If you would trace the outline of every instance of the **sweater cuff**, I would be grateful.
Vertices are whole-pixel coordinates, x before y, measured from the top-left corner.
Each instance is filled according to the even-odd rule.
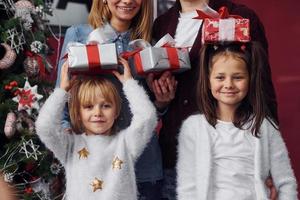
[[[133,85],[138,85],[138,82],[132,78],[130,79],[129,79],[123,82],[123,89],[126,90],[126,88],[131,87]]]
[[[55,98],[61,98],[65,100],[66,101],[67,101],[69,97],[69,93],[67,92],[63,89],[59,88],[55,88],[53,93],[55,96]]]

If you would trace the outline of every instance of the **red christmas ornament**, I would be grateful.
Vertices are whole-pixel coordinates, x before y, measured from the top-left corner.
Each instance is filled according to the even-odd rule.
[[[25,193],[28,194],[32,194],[33,193],[33,189],[31,187],[27,187],[26,189],[25,187]]]
[[[17,81],[12,81],[8,84],[13,87],[19,86],[18,85]]]

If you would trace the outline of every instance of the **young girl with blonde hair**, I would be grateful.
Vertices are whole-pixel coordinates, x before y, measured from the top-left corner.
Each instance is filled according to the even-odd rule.
[[[123,91],[129,103],[132,119],[130,124],[126,129],[119,130],[116,125],[116,121],[119,116],[121,105],[121,100],[118,92],[114,85],[107,79],[91,77],[85,78],[79,78],[70,83],[68,76],[68,67],[65,63],[62,70],[62,76],[60,88],[56,88],[49,98],[48,98],[40,112],[36,124],[36,130],[41,140],[54,154],[60,161],[64,167],[66,172],[66,190],[65,197],[69,200],[80,200],[84,199],[93,200],[137,200],[137,194],[136,179],[134,169],[134,165],[137,159],[142,152],[152,136],[152,132],[156,124],[156,112],[154,107],[145,91],[132,77],[127,61],[120,59],[124,67],[124,74],[122,75],[117,72],[113,72],[123,85]],[[63,112],[64,106],[69,98],[69,103],[72,131],[70,134],[65,133],[61,124],[61,117]],[[70,94],[68,99],[68,90]]]
[[[88,24],[84,24],[74,25],[67,29],[64,40],[64,43],[60,54],[62,58],[66,54],[66,50],[68,43],[73,42],[86,43],[94,39],[89,36],[91,32],[96,31],[101,37],[103,43],[115,43],[116,45],[117,53],[120,54],[125,51],[129,50],[128,44],[131,40],[138,39],[143,39],[150,42],[151,38],[151,32],[153,17],[153,4],[152,0],[93,0],[91,10],[88,19]],[[141,198],[145,198],[148,200],[154,199],[159,199],[159,188],[160,179],[162,179],[162,171],[160,149],[158,142],[157,135],[153,133],[153,137],[142,155],[140,160],[137,164],[136,169],[137,181],[139,185],[139,191]],[[125,128],[128,126],[131,120],[131,114],[129,110],[127,101],[122,93],[120,82],[114,77],[109,75],[105,75],[110,79],[120,92],[122,101],[122,106],[118,120],[117,125],[120,129]],[[62,122],[63,128],[67,131],[71,129],[68,111],[67,113],[65,110]],[[63,65],[64,60],[60,60],[58,65],[56,86],[59,87],[60,81],[61,66]]]

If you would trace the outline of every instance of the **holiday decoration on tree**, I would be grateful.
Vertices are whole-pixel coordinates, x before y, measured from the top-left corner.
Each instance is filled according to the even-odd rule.
[[[16,129],[16,116],[14,112],[9,112],[7,115],[6,121],[5,123],[4,132],[7,138],[11,138],[15,133]]]
[[[3,53],[4,54],[2,58],[0,58],[0,69],[4,69],[8,68],[15,62],[16,58],[16,54],[14,50],[7,44],[3,43],[2,42],[0,48],[2,49]]]
[[[41,153],[42,152],[38,151],[39,145],[37,145],[33,144],[33,142],[31,139],[27,141],[24,140],[22,144],[21,148],[19,152],[22,153],[24,153],[26,156],[26,158],[34,158],[36,160],[38,159],[38,155],[41,155]]]
[[[35,130],[34,122],[31,118],[29,114],[28,116],[28,113],[24,111],[20,112],[18,112],[17,117],[16,124],[16,128],[19,132],[25,129],[25,127],[28,131],[28,134],[34,134]]]
[[[0,0],[1,21],[0,22],[0,128],[0,171],[3,175],[5,181],[15,187],[16,191],[17,199],[24,200],[62,200],[64,191],[64,170],[61,164],[43,144],[35,133],[35,121],[38,115],[39,109],[45,100],[53,90],[55,83],[48,80],[53,66],[46,60],[51,50],[47,42],[47,38],[51,32],[48,25],[47,15],[51,15],[52,11],[52,0]]]
[[[18,102],[18,111],[25,110],[29,113],[27,114],[31,114],[32,109],[37,109],[38,111],[40,107],[38,101],[43,98],[43,95],[38,94],[37,91],[37,85],[31,87],[28,81],[26,80],[24,87],[25,88],[19,88],[17,91],[17,96],[13,98],[13,101]]]
[[[39,73],[40,69],[39,71],[39,64],[37,60],[33,57],[27,57],[24,61],[23,63],[24,69],[26,73],[27,76],[30,77],[36,77]]]
[[[16,28],[11,28],[13,29],[8,29],[6,32],[8,36],[7,35],[7,40],[10,44],[11,48],[13,49],[18,53],[24,49],[23,46],[26,43],[25,38],[23,32],[18,32]]]
[[[30,30],[32,27],[32,23],[34,22],[31,16],[31,14],[34,14],[35,12],[35,8],[33,4],[29,1],[25,0],[19,0],[14,4],[15,8],[15,18],[20,18],[23,23],[25,30]]]

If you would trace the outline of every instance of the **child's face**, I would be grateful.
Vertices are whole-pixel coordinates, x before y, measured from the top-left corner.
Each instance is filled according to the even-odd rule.
[[[220,55],[213,59],[213,64],[210,73],[209,77],[210,85],[211,92],[214,98],[217,100],[219,109],[225,108],[235,109],[239,106],[240,102],[244,99],[248,92],[249,80],[249,75],[246,64],[243,60],[236,57],[230,56]]]
[[[86,105],[81,105],[80,108],[80,113],[81,121],[85,129],[86,134],[89,135],[109,135],[113,126],[114,122],[117,117],[115,104],[108,102],[100,93],[96,98],[96,99],[93,103]]]
[[[107,0],[107,3],[112,16],[111,19],[111,24],[119,24],[121,25],[125,23],[126,24],[130,24],[132,19],[136,16],[140,9],[141,8],[142,0]]]

